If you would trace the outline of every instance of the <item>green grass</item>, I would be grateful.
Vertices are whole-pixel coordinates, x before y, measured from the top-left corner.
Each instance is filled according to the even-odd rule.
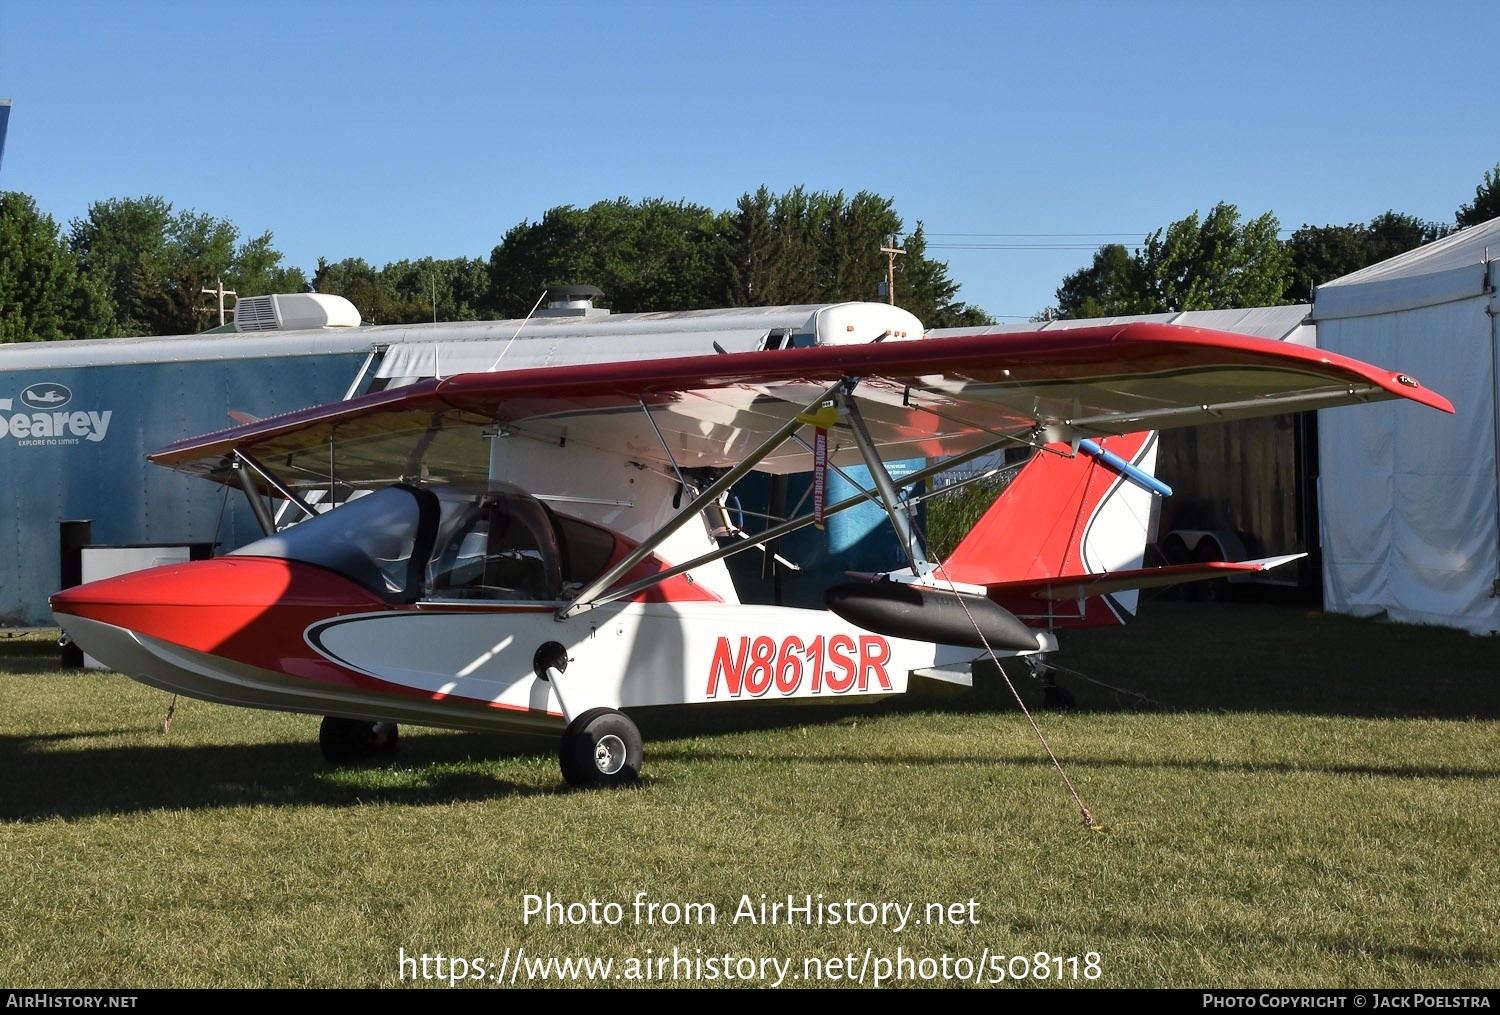
[[[1064,783],[1001,682],[952,699],[909,697],[861,709],[669,710],[640,717],[648,741],[644,782],[623,792],[566,791],[549,742],[403,728],[400,760],[385,768],[329,769],[316,750],[317,719],[178,701],[170,733],[161,727],[171,697],[109,673],[56,670],[55,648],[41,639],[0,641],[0,983],[10,987],[400,987],[399,956],[588,956],[614,960],[617,977],[632,957],[781,957],[799,975],[807,958],[928,959],[1025,956],[1080,956],[1078,984],[1111,987],[1489,987],[1500,981],[1500,892],[1495,807],[1500,775],[1500,690],[1494,641],[1443,630],[1357,621],[1279,605],[1149,602],[1131,629],[1066,633],[1060,655],[1079,707],[1033,714],[1095,821],[1086,828]],[[739,902],[822,894],[827,901],[957,904],[960,921],[890,927],[734,922]],[[524,898],[549,894],[560,903],[620,903],[618,926],[524,919]],[[636,922],[636,895],[701,916],[713,904],[716,922]],[[1040,686],[1012,666],[1028,708],[1041,702]],[[1098,954],[1098,979],[1082,978],[1085,954]],[[940,977],[891,985],[959,986]],[[721,978],[675,985],[745,985]]]

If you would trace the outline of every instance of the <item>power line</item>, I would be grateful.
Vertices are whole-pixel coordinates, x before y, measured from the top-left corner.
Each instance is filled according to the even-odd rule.
[[[926,236],[996,237],[1025,237],[1044,238],[1067,237],[1142,236],[1148,234],[1151,230],[1127,232],[1042,233],[984,232],[947,232],[943,233],[925,232]]]
[[[928,243],[928,249],[1012,250],[1095,250],[1106,244],[1098,243]]]
[[[927,244],[930,249],[1005,250],[1094,250],[1124,238],[1142,243],[1158,229],[1136,232],[1037,233],[1003,232],[926,232],[925,236],[931,238],[952,238],[960,242],[934,242]],[[1291,236],[1296,230],[1284,228],[1277,232],[1283,238]],[[1034,242],[970,242],[990,239]]]
[[[948,238],[951,242],[932,242],[927,245],[933,249],[1002,250],[1094,250],[1111,242],[1126,238],[1141,243],[1150,231],[1130,232],[1044,233],[1014,232],[959,232],[925,233],[928,238]],[[1011,242],[979,242],[987,240],[998,240]]]

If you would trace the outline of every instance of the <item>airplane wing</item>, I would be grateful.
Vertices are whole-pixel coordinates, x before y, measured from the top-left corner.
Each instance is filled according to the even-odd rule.
[[[827,460],[838,466],[862,461],[847,419],[814,412],[833,403],[832,393],[857,401],[872,446],[885,461],[963,455],[1009,440],[1034,445],[1403,397],[1451,413],[1453,405],[1408,376],[1319,350],[1227,333],[1147,322],[1058,331],[921,339],[469,374],[428,381],[267,419],[168,446],[148,456],[159,464],[229,482],[235,456],[246,456],[276,471],[288,488],[373,486],[403,479],[444,480],[487,476],[489,440],[518,436],[561,445],[576,442],[670,474],[676,469],[751,467],[769,473],[808,472],[813,462],[808,444],[787,438],[815,418],[828,429]]]

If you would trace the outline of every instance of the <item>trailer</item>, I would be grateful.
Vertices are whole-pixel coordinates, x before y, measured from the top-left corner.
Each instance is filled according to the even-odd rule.
[[[922,324],[908,312],[883,304],[862,303],[616,315],[593,306],[593,287],[564,287],[550,291],[548,305],[526,320],[367,326],[349,301],[325,294],[272,295],[238,300],[233,325],[197,335],[0,345],[0,605],[0,628],[52,627],[48,596],[81,579],[64,570],[62,549],[131,548],[147,552],[121,558],[151,562],[152,552],[223,553],[261,537],[265,526],[245,499],[220,486],[151,466],[145,455],[174,441],[262,418],[434,376],[595,361],[699,355],[873,339],[890,331],[921,335]],[[836,546],[823,567],[870,567],[869,558],[897,552],[894,541],[870,549],[869,530],[882,527],[883,515],[871,510],[867,521],[847,520],[838,538],[863,549],[853,558]],[[746,575],[762,573],[758,562]]]

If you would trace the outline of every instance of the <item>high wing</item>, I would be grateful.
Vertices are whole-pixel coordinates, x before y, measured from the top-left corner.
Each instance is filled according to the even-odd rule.
[[[1148,322],[1070,330],[925,339],[469,374],[432,380],[272,418],[169,446],[149,456],[156,463],[228,482],[241,462],[260,463],[286,486],[256,481],[265,492],[333,488],[334,493],[406,479],[438,482],[487,476],[490,440],[521,436],[557,446],[584,445],[665,474],[744,466],[771,473],[808,471],[812,457],[808,444],[790,436],[813,420],[829,428],[828,461],[835,466],[863,461],[847,417],[830,410],[856,403],[874,449],[883,460],[961,456],[1011,441],[1034,445],[1403,397],[1451,413],[1452,404],[1409,377],[1345,357],[1264,339]]]

